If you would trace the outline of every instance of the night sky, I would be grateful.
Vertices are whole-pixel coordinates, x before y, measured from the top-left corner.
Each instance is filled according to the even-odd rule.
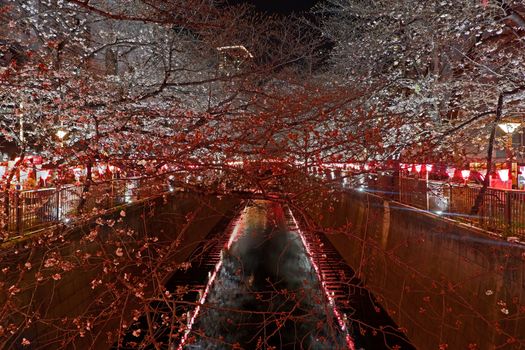
[[[303,22],[300,18],[306,18],[309,22],[317,23],[321,20],[315,14],[309,11],[315,6],[323,1],[321,0],[236,0],[226,0],[226,3],[231,5],[246,4],[254,6],[256,11],[264,15],[283,15],[281,16],[296,15],[290,20],[297,21],[298,26],[303,28],[302,42],[307,46],[311,43],[317,42],[318,54],[315,69],[322,68],[329,56],[329,53],[335,44],[328,39],[323,37],[321,31]],[[298,52],[298,57],[304,53]],[[303,34],[309,34],[306,36]]]

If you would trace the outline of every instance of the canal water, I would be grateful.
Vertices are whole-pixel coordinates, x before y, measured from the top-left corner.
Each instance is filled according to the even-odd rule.
[[[264,201],[255,201],[246,207],[233,231],[229,244],[229,248],[223,251],[220,267],[206,296],[203,307],[198,309],[191,332],[191,338],[183,348],[191,349],[348,349],[346,334],[338,323],[333,310],[324,296],[315,272],[307,256],[299,234],[290,230],[283,207],[279,203]]]
[[[378,303],[374,295],[367,290],[324,235],[304,234],[299,230],[291,212],[279,203],[259,200],[250,202],[229,226],[226,217],[192,254],[191,265],[187,270],[177,270],[166,284],[167,289],[182,298],[173,305],[160,302],[153,303],[150,309],[158,311],[148,317],[144,315],[130,327],[121,344],[114,344],[113,349],[136,349],[138,344],[146,344],[139,348],[154,349],[143,332],[134,333],[141,329],[148,329],[149,317],[155,326],[154,336],[158,344],[169,344],[169,350],[198,349],[276,350],[281,349],[329,349],[376,350],[387,349],[408,350],[415,349]],[[171,327],[164,326],[167,314],[179,323],[176,334]],[[322,274],[323,282],[318,281]]]

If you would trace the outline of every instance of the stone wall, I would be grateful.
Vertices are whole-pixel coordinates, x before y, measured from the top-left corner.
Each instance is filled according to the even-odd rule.
[[[15,250],[20,257],[12,261],[19,261],[17,268],[21,268],[28,260],[33,267],[22,276],[21,291],[11,302],[15,303],[17,309],[24,305],[29,314],[36,313],[40,314],[41,321],[35,321],[22,332],[14,336],[0,337],[0,348],[28,349],[20,344],[23,337],[31,341],[31,348],[53,349],[64,348],[92,348],[101,349],[108,348],[106,333],[117,327],[122,320],[130,319],[131,309],[135,304],[131,301],[122,304],[127,308],[110,315],[104,315],[108,310],[107,301],[115,302],[115,297],[105,288],[92,288],[91,281],[102,277],[104,266],[96,263],[96,259],[91,259],[92,264],[83,264],[69,272],[61,272],[58,280],[48,279],[43,283],[35,285],[36,271],[45,271],[44,263],[51,255],[51,251],[57,252],[64,260],[74,262],[84,254],[97,254],[100,250],[100,245],[81,242],[82,238],[87,236],[96,224],[92,222],[81,227],[55,232],[55,236],[65,237],[49,244],[37,244],[38,237],[21,243],[9,251],[13,255]],[[103,229],[99,231],[99,244],[114,239],[118,229],[132,229],[138,237],[154,236],[167,244],[177,241],[169,262],[184,262],[195,248],[202,242],[211,231],[229,221],[236,211],[240,200],[235,198],[210,196],[185,193],[177,193],[171,196],[125,208],[125,219],[119,222],[121,208],[103,217],[107,219],[115,219],[114,226],[103,225]],[[94,319],[101,317],[106,324],[87,332],[80,338],[77,330],[68,331],[60,330],[60,324],[65,318],[68,325],[77,315],[81,319]],[[24,319],[18,311],[13,313],[10,321],[17,323]],[[132,266],[133,259],[127,271],[135,273],[142,273]],[[170,272],[165,272],[160,278],[165,281],[169,278]],[[5,303],[5,294],[0,292],[0,305]],[[7,330],[7,319],[3,317],[1,325]],[[67,338],[73,339],[64,346],[60,343]],[[14,270],[13,276],[17,278],[20,274]],[[109,253],[113,253],[116,248],[110,248]],[[3,280],[6,284],[13,281]],[[0,263],[6,262],[5,257]]]
[[[315,210],[308,215],[321,224],[330,239],[347,262],[356,272],[367,288],[371,290],[399,327],[406,329],[409,339],[419,349],[524,349],[525,342],[525,246],[509,243],[482,231],[394,202],[385,201],[379,197],[361,192],[353,192],[334,195]]]

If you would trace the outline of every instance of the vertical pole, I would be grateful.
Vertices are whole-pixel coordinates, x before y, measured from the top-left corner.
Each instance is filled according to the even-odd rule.
[[[401,174],[398,177],[398,201],[402,203],[404,203],[404,198],[403,194],[404,186],[404,179]]]
[[[21,191],[19,190],[15,190],[15,195],[16,215],[16,231],[18,234],[22,234],[22,228],[23,230],[22,223],[22,206],[21,195],[20,197]]]
[[[452,202],[452,192],[453,192],[452,188],[452,184],[448,184],[448,191],[449,195],[448,202],[448,206],[447,210],[450,214],[452,211],[452,207],[453,209]]]
[[[6,190],[4,192],[4,205],[2,209],[3,209],[4,213],[4,220],[2,230],[3,228],[6,232],[9,228],[10,216],[10,209],[9,211],[10,205],[10,199],[9,192],[10,191]]]
[[[111,198],[110,207],[113,207],[114,206],[115,190],[114,186],[115,184],[115,180],[112,180],[111,183]]]
[[[479,219],[478,218],[480,226],[483,227],[485,220],[486,213],[485,209],[487,201],[487,197],[488,198],[490,197],[486,194],[488,193],[486,191],[481,201],[481,202],[478,215]],[[473,200],[475,201],[475,197]]]
[[[394,171],[392,188],[393,192],[393,199],[399,201],[401,201],[401,170],[399,161],[396,161],[394,167]]]
[[[513,153],[512,152],[512,133],[508,133],[507,137],[506,150],[506,154],[507,158],[506,160],[508,171],[509,180],[507,181],[510,181],[511,187],[509,188],[513,188],[514,180],[514,178],[512,168]]]
[[[430,211],[429,198],[429,173],[428,171],[425,167],[425,175],[426,199],[426,210],[429,211]]]
[[[506,231],[507,229],[510,234],[511,226],[512,215],[511,212],[512,206],[511,195],[511,191],[506,190],[508,191],[505,191],[505,225]]]
[[[55,200],[56,206],[56,221],[60,221],[60,189],[57,188],[56,191],[56,202]]]

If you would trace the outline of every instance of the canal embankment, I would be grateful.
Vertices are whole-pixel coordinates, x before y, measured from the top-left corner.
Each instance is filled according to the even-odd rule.
[[[374,295],[376,300],[388,313],[418,349],[521,349],[525,347],[525,247],[496,238],[485,232],[418,209],[363,192],[334,192],[324,196],[315,196],[294,209],[297,214],[304,213],[307,220],[318,230],[322,231],[345,260],[356,272],[357,276]]]

